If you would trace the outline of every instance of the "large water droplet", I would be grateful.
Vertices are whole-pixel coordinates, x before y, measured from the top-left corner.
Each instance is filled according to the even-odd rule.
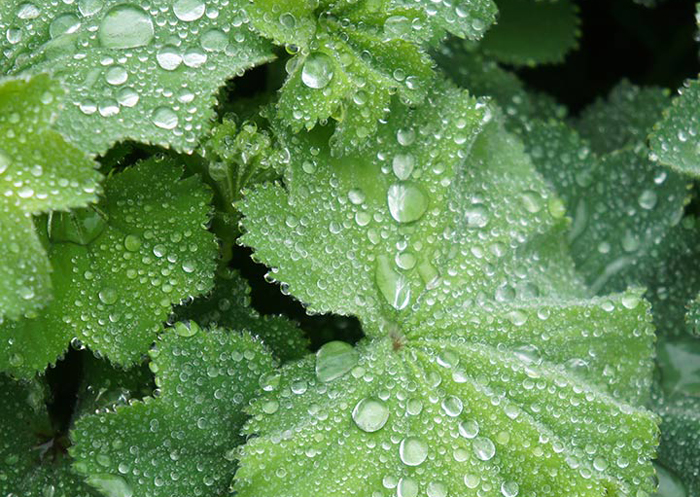
[[[398,179],[403,180],[407,180],[410,176],[413,171],[415,164],[415,160],[413,155],[409,154],[396,154],[392,162],[392,168],[394,173]]]
[[[458,397],[454,396],[447,396],[442,403],[442,407],[446,414],[451,417],[457,417],[462,413],[463,409],[463,403]]]
[[[489,438],[483,437],[476,437],[473,442],[473,449],[475,454],[477,458],[483,461],[487,461],[493,458],[495,454],[496,449],[493,443]]]
[[[156,59],[160,67],[166,70],[171,71],[177,69],[181,65],[182,61],[182,57],[179,49],[171,45],[166,45],[158,51],[156,55]]]
[[[397,497],[417,497],[419,491],[419,487],[418,483],[414,480],[410,478],[403,478],[399,480],[397,487]]]
[[[153,111],[152,121],[157,127],[168,130],[174,129],[178,124],[179,119],[176,113],[171,109],[167,107],[159,107]]]
[[[426,196],[417,185],[405,182],[391,185],[388,190],[387,197],[388,206],[392,217],[398,222],[403,223],[407,223],[415,221],[421,218],[425,212],[428,206],[428,200]]]
[[[519,486],[516,482],[512,481],[504,481],[501,486],[501,492],[504,497],[517,497],[519,490]]]
[[[195,335],[200,331],[200,327],[195,323],[191,321],[186,321],[184,322],[180,322],[176,323],[174,327],[174,331],[180,336],[185,337],[191,337]]]
[[[340,341],[333,341],[323,345],[316,353],[316,364],[315,369],[318,380],[324,382],[328,382],[343,376],[355,366],[359,359],[359,355],[353,346],[347,343]]]
[[[427,489],[427,497],[448,497],[448,491],[446,485],[440,482],[435,482],[435,481],[428,484]]]
[[[98,37],[102,46],[109,48],[121,49],[141,47],[147,45],[153,40],[154,34],[154,28],[151,16],[141,8],[137,6],[129,4],[120,4],[110,9],[103,18],[100,24],[98,32]]]
[[[428,455],[428,444],[420,438],[412,436],[410,436],[403,439],[399,447],[399,454],[402,462],[409,466],[418,466],[426,460]]]
[[[384,427],[389,417],[389,410],[384,403],[380,400],[372,398],[366,398],[359,401],[352,412],[352,417],[356,425],[362,430],[370,433],[375,432]]]
[[[197,20],[197,19],[201,18],[205,11],[205,4],[200,0],[178,0],[173,6],[173,10],[176,16],[179,20],[188,22]]]
[[[124,478],[116,475],[105,473],[101,474],[95,474],[91,475],[87,478],[87,482],[101,492],[107,497],[133,497],[133,490]]]
[[[460,423],[459,428],[459,432],[462,437],[469,439],[471,439],[477,436],[479,432],[479,424],[474,420],[467,420]]]
[[[81,23],[77,16],[71,13],[66,13],[56,17],[51,23],[49,27],[49,33],[51,38],[53,39],[66,34],[71,34],[77,31]]]
[[[116,290],[110,287],[106,287],[99,291],[98,296],[101,302],[107,305],[115,304],[118,298],[118,295]]]
[[[321,89],[327,86],[333,78],[334,72],[332,59],[326,54],[320,52],[316,52],[309,55],[304,62],[301,75],[302,81],[308,88]]]
[[[407,278],[403,275],[394,270],[391,262],[388,257],[384,256],[377,257],[377,265],[375,273],[375,281],[382,295],[389,304],[397,310],[401,310],[407,307],[410,301],[411,291]]]

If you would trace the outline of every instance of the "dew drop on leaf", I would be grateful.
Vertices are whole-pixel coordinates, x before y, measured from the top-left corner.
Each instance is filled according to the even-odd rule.
[[[409,436],[402,440],[399,447],[399,454],[402,462],[408,466],[419,466],[428,458],[428,446],[426,442],[420,438],[413,436]]]
[[[362,430],[370,433],[375,432],[383,428],[389,417],[390,411],[381,400],[372,398],[364,398],[357,403],[352,413],[353,422]]]
[[[411,291],[407,278],[393,269],[392,264],[386,256],[380,256],[377,260],[377,264],[375,278],[378,288],[385,299],[394,309],[401,310],[407,307],[410,301]]]
[[[131,487],[123,477],[107,473],[99,473],[91,475],[86,479],[88,483],[100,491],[107,497],[133,497],[133,491]]]
[[[402,478],[399,482],[397,486],[397,497],[417,497],[419,491],[419,487],[418,483],[414,480],[410,478]]]
[[[326,87],[331,81],[334,75],[333,62],[329,56],[323,53],[317,52],[309,55],[304,62],[301,75],[302,81],[307,87],[315,89],[321,89]]]
[[[351,370],[357,363],[359,359],[359,355],[353,346],[345,342],[339,341],[333,341],[323,345],[316,353],[316,362],[315,369],[317,378],[322,382],[329,382],[341,377]]]
[[[495,454],[496,449],[493,443],[489,438],[483,437],[476,437],[473,442],[473,449],[475,454],[477,458],[483,461],[487,461],[493,458]]]
[[[154,28],[151,16],[141,8],[137,6],[128,4],[120,4],[109,10],[105,15],[99,27],[98,34],[101,45],[106,48],[123,49],[139,47],[148,45],[154,39]]]

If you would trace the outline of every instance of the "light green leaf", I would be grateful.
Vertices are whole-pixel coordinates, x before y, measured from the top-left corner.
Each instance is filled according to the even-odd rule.
[[[38,6],[21,0],[7,0],[0,6],[0,32],[7,33],[0,42],[3,57],[0,70],[9,74],[50,72],[65,84],[69,100],[57,123],[58,128],[80,147],[93,154],[103,154],[114,142],[130,139],[188,152],[194,149],[214,114],[215,94],[228,78],[242,74],[244,70],[269,60],[272,56],[269,45],[249,29],[242,9],[243,0],[225,3],[195,0],[157,0],[144,7],[119,0],[47,3]]]
[[[261,316],[250,304],[250,286],[237,272],[227,269],[221,269],[216,276],[214,289],[207,295],[200,297],[188,304],[175,309],[174,320],[178,321],[191,320],[205,327],[217,327],[227,329],[243,329],[259,339],[280,359],[284,361],[298,359],[307,353],[308,341],[296,323],[282,316]]]
[[[0,244],[3,248],[3,256],[0,265],[0,323],[4,315],[14,319],[39,308],[51,299],[50,266],[43,248],[34,230],[32,215],[53,210],[64,210],[85,205],[95,200],[99,189],[100,174],[95,170],[95,164],[62,138],[51,126],[61,105],[63,91],[45,75],[27,79],[0,79],[0,204]]]
[[[576,47],[580,32],[577,6],[569,0],[545,1],[521,0],[497,0],[499,14],[495,26],[486,33],[480,45],[484,52],[497,60],[508,64],[533,66],[539,64],[562,63],[566,54]]]
[[[631,282],[644,285],[646,280],[635,280],[635,262],[655,251],[659,242],[680,219],[685,205],[689,201],[688,184],[683,177],[647,159],[648,150],[642,145],[631,146],[600,157],[592,153],[590,144],[565,124],[554,121],[546,122],[534,121],[523,135],[527,149],[538,169],[550,182],[562,197],[573,220],[570,236],[573,257],[594,293],[623,290]]]
[[[406,103],[417,104],[424,98],[432,83],[431,61],[420,46],[423,41],[440,39],[448,32],[461,37],[479,38],[494,19],[495,7],[490,0],[481,0],[465,3],[437,3],[426,0],[381,0],[377,2],[344,1],[340,2],[283,2],[276,0],[254,1],[247,9],[252,23],[262,34],[287,47],[293,53],[299,53],[286,65],[289,76],[282,89],[277,107],[279,117],[295,131],[305,128],[309,129],[331,117],[342,123],[337,129],[334,144],[341,149],[354,148],[362,144],[375,130],[388,109],[392,93],[398,93]]]
[[[0,491],[3,496],[42,497],[95,497],[99,495],[82,482],[81,478],[73,473],[70,467],[71,460],[64,452],[64,437],[57,437],[49,421],[41,387],[38,383],[22,384],[0,373],[0,462]]]
[[[693,80],[686,83],[683,88],[679,90],[680,95],[673,99],[672,106],[665,111],[663,117],[656,125],[650,137],[650,145],[654,159],[682,173],[694,176],[700,175],[700,164],[697,158],[700,147],[700,138],[697,133],[700,126],[698,119],[700,112],[700,81]]]
[[[71,339],[76,338],[116,363],[126,365],[134,363],[146,352],[170,311],[171,305],[191,296],[207,292],[212,286],[217,248],[213,236],[203,227],[208,220],[210,193],[195,176],[179,181],[181,169],[172,159],[151,159],[111,177],[105,182],[105,195],[95,209],[52,216],[47,224],[48,252],[54,271],[52,277],[55,299],[34,318],[5,322],[0,328],[4,344],[0,351],[0,366],[22,378],[41,371],[63,353]]]
[[[367,336],[356,348],[337,342],[324,345],[316,355],[284,367],[280,385],[255,403],[245,433],[255,436],[242,448],[236,487],[239,497],[274,495],[280,497],[374,495],[498,495],[582,496],[627,495],[654,489],[652,459],[656,442],[656,417],[634,405],[645,400],[650,383],[654,336],[647,307],[637,291],[588,300],[564,248],[562,203],[549,192],[516,138],[504,131],[499,114],[454,88],[438,86],[423,106],[411,110],[397,104],[364,151],[333,158],[325,141],[331,129],[319,129],[288,138],[290,161],[284,184],[252,189],[243,204],[245,234],[242,241],[254,247],[256,258],[272,267],[270,274],[313,311],[358,315]]]
[[[274,362],[258,341],[247,335],[215,329],[202,331],[194,322],[188,327],[179,323],[164,334],[151,354],[151,365],[160,393],[157,397],[81,418],[71,434],[74,443],[70,453],[76,460],[75,469],[85,476],[88,482],[111,497],[106,488],[118,486],[128,495],[172,496],[177,495],[224,495],[236,470],[230,451],[242,441],[238,431],[245,417],[243,410],[259,387],[268,388],[279,378],[273,372]]]
[[[668,90],[655,87],[639,87],[624,79],[615,86],[606,99],[599,99],[584,109],[580,116],[575,122],[575,126],[581,136],[589,141],[592,149],[599,154],[609,153],[620,148],[638,143],[644,143],[653,126],[662,117],[662,112],[670,103],[670,96]]]

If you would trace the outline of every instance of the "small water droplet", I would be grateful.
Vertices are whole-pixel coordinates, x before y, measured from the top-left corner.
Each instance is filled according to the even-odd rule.
[[[302,82],[309,88],[318,89],[325,88],[332,80],[334,74],[332,58],[325,54],[320,52],[316,52],[309,55],[304,62],[301,75]]]
[[[322,382],[329,382],[341,377],[351,370],[357,363],[359,359],[359,354],[352,345],[341,341],[333,341],[323,345],[316,353],[316,362],[315,369],[317,378]]]
[[[391,261],[385,256],[381,256],[377,258],[377,264],[375,272],[375,281],[381,293],[387,302],[395,309],[401,310],[407,307],[410,302],[411,294],[411,290],[407,278],[393,269]]]
[[[401,180],[407,180],[410,176],[413,171],[415,164],[415,160],[413,155],[409,154],[396,154],[392,162],[392,169],[397,178]]]
[[[182,57],[178,48],[171,45],[166,45],[157,52],[156,59],[160,67],[165,70],[172,71],[178,68],[182,62]]]
[[[650,210],[656,206],[657,202],[657,195],[655,191],[651,190],[644,190],[640,195],[638,199],[638,203],[643,209]]]
[[[123,84],[127,81],[128,77],[128,73],[123,67],[119,66],[115,66],[108,69],[105,74],[105,78],[108,83],[112,85],[119,85]]]
[[[384,427],[389,417],[389,410],[382,400],[371,398],[364,398],[357,403],[352,413],[353,422],[362,430],[369,433],[375,432]]]
[[[99,291],[98,296],[101,302],[107,305],[113,304],[117,301],[118,297],[116,290],[110,287],[106,287]]]
[[[179,119],[176,113],[172,109],[165,107],[159,107],[154,110],[152,117],[152,121],[157,127],[168,130],[174,129],[178,124]]]
[[[442,403],[442,407],[446,414],[451,417],[457,417],[462,413],[463,409],[463,403],[458,397],[454,396],[449,396],[444,399]]]
[[[461,436],[468,439],[472,439],[478,435],[479,431],[479,426],[477,421],[473,420],[464,420],[459,425],[459,432]]]
[[[501,492],[504,497],[517,497],[519,490],[519,486],[516,482],[512,481],[504,481],[501,486]]]
[[[186,321],[182,322],[177,322],[174,326],[174,330],[176,334],[182,337],[191,337],[195,335],[200,331],[200,327],[195,323],[191,321]]]
[[[493,458],[495,454],[495,447],[493,443],[489,438],[483,437],[476,437],[473,442],[473,449],[475,454],[477,458],[483,461],[487,461]]]

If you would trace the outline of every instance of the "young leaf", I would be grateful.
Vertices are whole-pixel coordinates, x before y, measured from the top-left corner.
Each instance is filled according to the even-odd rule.
[[[64,439],[54,437],[43,397],[41,386],[36,383],[22,384],[0,373],[0,462],[0,491],[3,496],[42,497],[95,497],[99,495],[82,482],[81,478],[72,472],[69,459],[62,446]]]
[[[542,1],[524,0],[497,0],[499,14],[495,26],[487,32],[479,47],[488,55],[503,63],[518,65],[534,65],[562,62],[569,51],[575,48],[580,32],[576,5],[569,0],[546,0]]]
[[[639,87],[624,79],[615,86],[606,99],[601,98],[583,110],[582,115],[575,121],[575,126],[581,136],[589,141],[592,149],[599,154],[609,153],[629,145],[646,142],[647,137],[653,126],[661,117],[663,110],[670,104],[670,98],[668,90],[654,87]]]
[[[282,316],[261,316],[250,304],[250,286],[238,273],[229,269],[221,269],[217,274],[213,291],[205,296],[200,297],[188,304],[175,309],[174,320],[179,321],[192,320],[206,327],[217,327],[227,329],[242,329],[257,337],[282,361],[294,360],[303,357],[308,351],[308,341],[296,323]]]
[[[20,79],[0,79],[0,189],[0,246],[4,247],[0,266],[0,323],[4,314],[13,319],[44,306],[51,298],[50,266],[32,223],[32,214],[83,206],[95,200],[99,189],[100,174],[94,168],[95,164],[62,138],[51,126],[56,117],[63,94],[62,90],[46,76]]]
[[[287,65],[289,77],[283,86],[277,108],[278,114],[294,131],[315,126],[317,122],[333,117],[340,121],[335,139],[337,145],[344,148],[357,146],[376,130],[378,122],[387,112],[392,93],[398,93],[405,102],[415,105],[422,100],[431,84],[432,74],[431,61],[419,46],[422,41],[441,38],[445,32],[473,39],[479,38],[492,21],[496,10],[491,0],[480,0],[460,3],[400,0],[382,0],[378,2],[343,1],[339,2],[281,2],[277,0],[254,1],[247,9],[253,25],[264,35],[298,53]]]
[[[210,193],[195,176],[179,181],[182,169],[171,159],[151,159],[107,179],[104,197],[94,210],[86,210],[52,216],[47,224],[47,251],[54,270],[52,277],[55,299],[34,318],[5,322],[0,328],[6,343],[0,350],[0,368],[23,378],[42,370],[60,356],[74,337],[117,364],[128,365],[138,360],[147,350],[168,314],[172,303],[208,291],[212,286],[217,248],[213,236],[203,228],[208,219]]]
[[[23,0],[6,0],[0,7],[0,32],[9,34],[0,41],[3,57],[0,70],[8,74],[50,72],[63,82],[69,94],[69,101],[56,124],[73,142],[92,154],[102,154],[115,142],[127,139],[173,148],[179,151],[192,151],[207,128],[214,113],[215,94],[226,80],[272,58],[269,45],[249,29],[241,8],[243,0],[237,0],[224,6],[196,0],[158,0],[141,5],[114,0],[94,2],[44,3],[38,7]]]
[[[85,476],[89,483],[109,496],[109,487],[117,485],[128,495],[172,496],[177,495],[224,495],[236,470],[231,458],[231,450],[242,441],[238,431],[245,417],[242,410],[261,386],[267,390],[280,379],[273,372],[274,362],[259,342],[247,335],[218,329],[202,330],[195,324],[178,323],[160,338],[156,348],[151,351],[152,366],[160,392],[157,397],[119,407],[115,411],[99,413],[80,419],[71,433],[74,443],[70,453],[76,460],[75,469]]]
[[[700,164],[697,159],[700,143],[698,135],[699,122],[698,117],[700,109],[700,81],[693,80],[686,83],[685,87],[679,90],[680,95],[673,100],[673,105],[664,112],[663,118],[659,121],[650,137],[650,145],[654,159],[682,173],[694,176],[700,175]]]
[[[644,400],[650,383],[653,330],[648,312],[637,291],[588,300],[562,244],[563,206],[547,189],[515,138],[507,133],[489,108],[450,87],[438,87],[422,107],[410,110],[397,104],[364,152],[333,158],[324,142],[331,130],[323,129],[289,138],[290,161],[284,188],[277,185],[256,188],[246,198],[243,242],[254,247],[256,257],[272,267],[271,274],[313,311],[358,315],[368,338],[355,348],[338,341],[327,344],[313,357],[285,366],[279,386],[254,404],[245,433],[260,435],[243,446],[236,488],[239,496],[462,495],[469,493],[554,496],[627,494],[653,490],[651,459],[656,441],[656,417],[633,404]]]

